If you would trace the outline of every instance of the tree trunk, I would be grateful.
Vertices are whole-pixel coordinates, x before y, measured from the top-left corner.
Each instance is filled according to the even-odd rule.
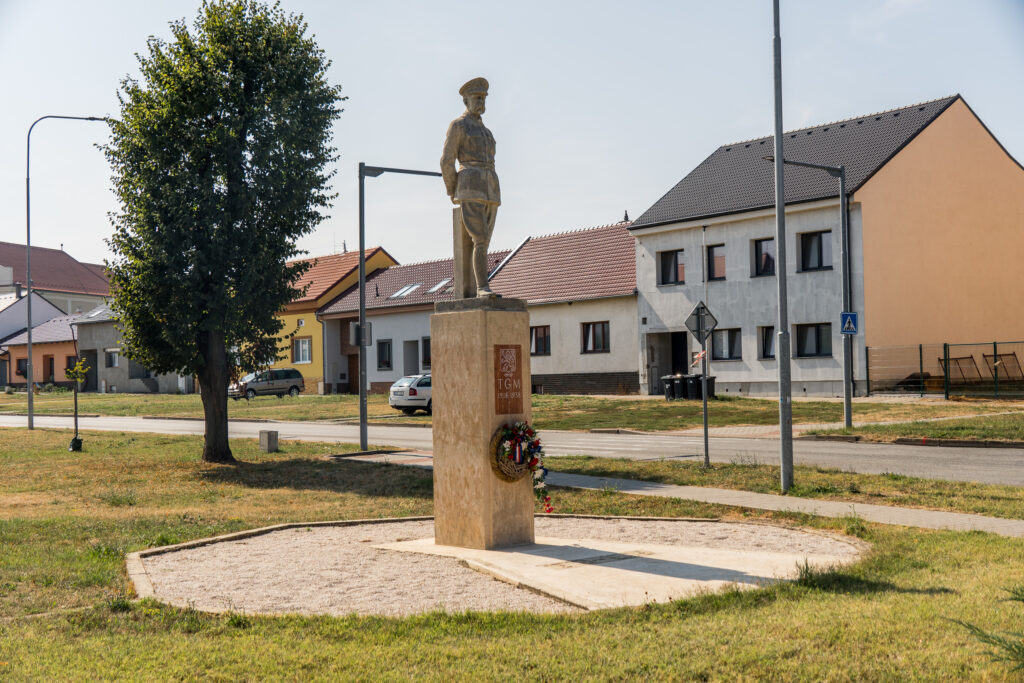
[[[204,352],[204,367],[198,374],[205,419],[205,440],[202,458],[204,462],[223,463],[231,463],[235,461],[230,448],[228,438],[227,398],[228,378],[226,350],[222,331],[212,331],[205,335]]]

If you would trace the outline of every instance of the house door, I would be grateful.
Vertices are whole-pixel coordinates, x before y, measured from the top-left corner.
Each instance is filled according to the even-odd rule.
[[[689,374],[690,370],[689,364],[688,343],[688,337],[686,332],[671,332],[671,364],[672,374]]]
[[[420,365],[419,358],[419,340],[408,340],[403,342],[403,371],[405,376],[419,374],[419,369]]]
[[[81,356],[84,360],[88,368],[85,381],[80,389],[83,391],[96,391],[98,385],[97,376],[97,357],[98,355],[96,350],[87,350],[81,352]]]
[[[55,372],[54,355],[43,355],[44,377],[44,382],[49,383],[53,383],[55,380]]]
[[[346,393],[355,394],[359,393],[359,358],[358,353],[351,353],[347,355],[347,386]]]

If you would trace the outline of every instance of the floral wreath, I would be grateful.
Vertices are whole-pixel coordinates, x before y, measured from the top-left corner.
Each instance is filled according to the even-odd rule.
[[[541,501],[545,513],[553,512],[551,500],[545,481],[548,470],[543,464],[543,448],[539,437],[536,432],[527,422],[521,421],[508,425],[504,425],[497,430],[491,440],[491,467],[501,479],[511,482],[520,480],[528,473],[532,474],[534,495]]]

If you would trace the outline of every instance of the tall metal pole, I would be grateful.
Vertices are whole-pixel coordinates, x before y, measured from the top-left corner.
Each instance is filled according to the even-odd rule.
[[[377,177],[384,173],[393,173],[413,175],[442,177],[442,173],[398,168],[370,166],[360,161],[359,166],[359,267],[358,271],[359,303],[359,353],[360,449],[364,451],[368,449],[367,422],[367,384],[366,339],[367,335],[366,324],[365,266],[365,213],[364,178],[369,177]]]
[[[359,264],[358,268],[359,306],[358,340],[359,346],[359,399],[360,421],[360,450],[364,451],[368,450],[367,413],[367,367],[365,337],[366,314],[365,279],[365,205],[364,191],[365,163],[359,162]]]
[[[774,149],[776,209],[776,252],[778,299],[776,359],[778,367],[781,488],[783,493],[788,492],[793,483],[793,465],[790,340],[788,312],[785,216],[782,90],[780,18],[779,0],[773,0],[774,37],[773,42],[775,124]]]
[[[26,383],[28,402],[28,410],[27,427],[30,431],[34,429],[34,381],[34,375],[32,339],[32,329],[33,325],[32,308],[31,245],[30,192],[30,138],[32,129],[40,120],[36,120],[30,127],[27,135],[26,156],[26,258],[27,336],[27,366]]]
[[[852,312],[852,302],[849,243],[848,208],[848,199],[846,191],[845,165],[840,165],[839,170],[841,225],[841,281],[843,305],[843,312]],[[843,341],[844,405],[844,423],[847,428],[852,428],[853,358],[853,335],[847,334],[842,334]]]
[[[708,367],[707,348],[707,336],[701,341],[702,353],[702,397],[703,419],[704,455],[704,468],[710,468],[709,451],[708,409],[707,382]],[[702,312],[701,329],[706,329],[706,317]]]
[[[708,360],[707,347],[707,336],[701,341],[702,355],[702,405],[704,448],[704,468],[710,468],[709,451],[709,435],[707,393]],[[702,249],[703,253],[702,266],[702,278],[704,282],[705,295],[704,301],[706,307],[708,303],[709,291],[708,287],[707,266],[708,255],[706,241],[706,225],[702,225]],[[702,312],[701,329],[706,330],[706,318]]]
[[[29,127],[26,138],[26,280],[27,302],[26,306],[27,346],[27,357],[26,382],[28,397],[28,415],[27,426],[29,430],[34,429],[34,375],[32,329],[32,287],[31,264],[31,228],[30,205],[30,144],[32,131],[36,124],[45,119],[58,119],[88,121],[106,121],[106,117],[88,117],[57,115],[45,115],[35,120]]]

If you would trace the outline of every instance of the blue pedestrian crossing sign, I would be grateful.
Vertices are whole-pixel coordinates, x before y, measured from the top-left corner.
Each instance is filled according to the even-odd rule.
[[[858,314],[855,312],[841,312],[841,333],[844,334],[854,335],[858,333]]]

